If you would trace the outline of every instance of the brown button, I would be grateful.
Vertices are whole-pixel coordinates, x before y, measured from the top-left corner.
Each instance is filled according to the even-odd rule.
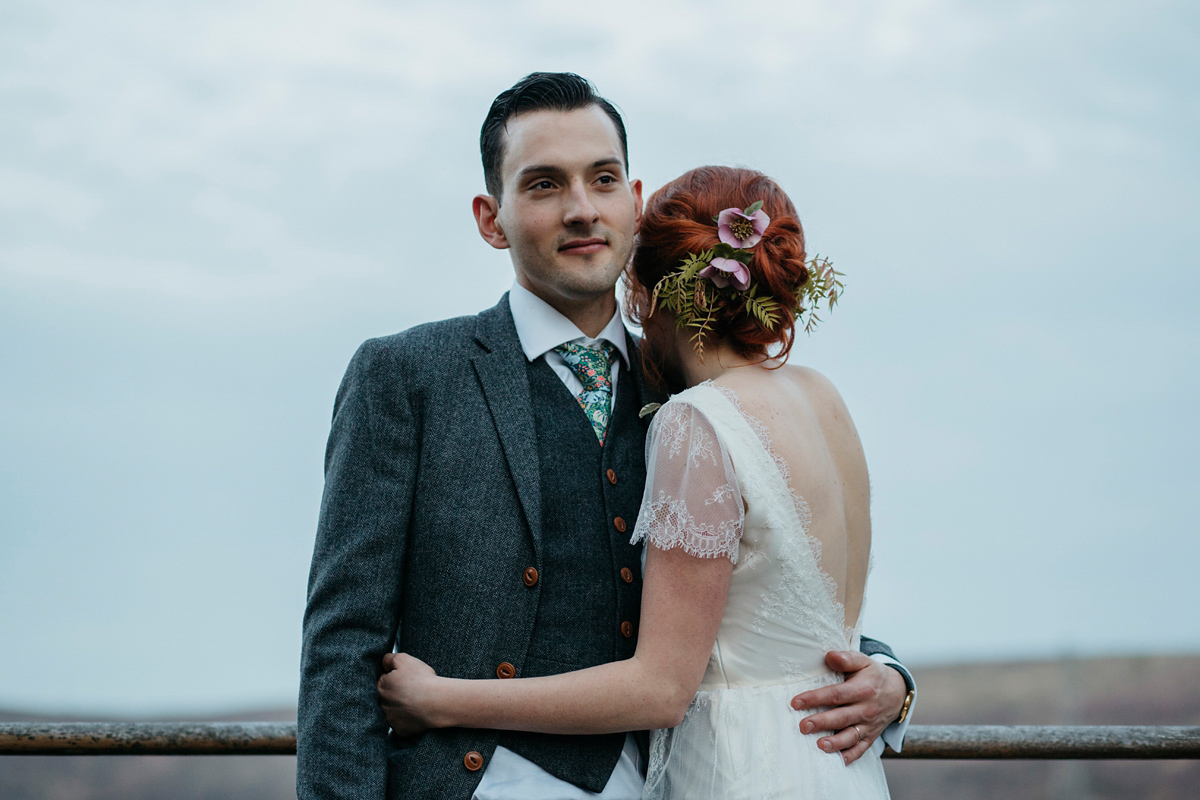
[[[484,761],[483,757],[478,751],[470,751],[463,757],[463,763],[466,768],[472,772],[477,771],[482,768]]]
[[[532,587],[537,584],[539,577],[538,570],[534,567],[530,566],[525,569],[523,575],[523,581],[527,587]]]
[[[499,679],[509,679],[515,677],[515,669],[514,665],[506,661],[499,664],[496,669],[496,674]]]
[[[623,621],[620,626],[620,630],[623,636],[627,638],[632,637],[633,633],[633,624],[629,621]]]
[[[606,472],[606,477],[610,484],[616,485],[617,481],[617,477],[615,471],[609,467]]]
[[[627,528],[625,520],[622,517],[618,516],[614,518],[614,526],[619,532],[624,533]]]
[[[628,584],[633,582],[634,577],[632,571],[627,567],[622,567],[620,571],[620,576],[623,581]]]

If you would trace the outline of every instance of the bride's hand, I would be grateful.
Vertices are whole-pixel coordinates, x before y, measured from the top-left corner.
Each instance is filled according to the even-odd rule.
[[[417,734],[436,726],[431,720],[428,705],[430,690],[439,679],[434,670],[422,661],[405,653],[388,653],[383,658],[384,672],[377,683],[377,691],[382,709],[389,726],[397,735],[406,736]]]

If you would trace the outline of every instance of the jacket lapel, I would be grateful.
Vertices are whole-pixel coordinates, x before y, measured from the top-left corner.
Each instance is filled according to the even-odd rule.
[[[539,554],[541,545],[541,503],[540,470],[526,360],[516,332],[506,294],[496,306],[481,313],[477,318],[476,339],[484,351],[472,359],[491,417],[496,428],[521,505],[529,524],[535,555]]]

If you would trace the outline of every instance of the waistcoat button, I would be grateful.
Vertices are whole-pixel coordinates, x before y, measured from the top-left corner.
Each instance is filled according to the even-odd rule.
[[[530,566],[525,569],[523,575],[523,582],[528,587],[532,587],[537,584],[539,577],[538,570],[534,567]]]
[[[467,770],[474,772],[482,768],[484,759],[478,751],[470,751],[463,757],[463,763]]]
[[[515,677],[515,666],[506,661],[499,664],[496,669],[496,674],[499,679],[509,679]]]
[[[632,637],[633,633],[633,624],[629,621],[625,621],[621,623],[620,628],[621,634],[626,638]]]
[[[617,531],[622,533],[626,532],[627,527],[625,521],[622,517],[618,516],[614,518],[614,525]]]
[[[606,477],[609,483],[615,485],[617,482],[617,477],[615,471],[609,467],[606,472]]]
[[[627,567],[622,567],[620,571],[620,576],[623,581],[628,584],[633,582],[634,577],[632,571]]]

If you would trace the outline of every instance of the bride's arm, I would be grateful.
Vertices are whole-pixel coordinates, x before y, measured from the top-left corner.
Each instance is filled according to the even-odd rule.
[[[395,667],[378,681],[382,707],[392,728],[402,734],[431,727],[474,727],[566,734],[597,733],[672,727],[680,722],[703,676],[724,611],[743,523],[743,503],[729,456],[708,419],[688,403],[676,401],[664,405],[652,423],[648,439],[646,489],[632,539],[647,541],[638,644],[632,658],[560,675],[527,679],[469,680],[439,678],[424,664],[403,654],[386,658],[384,667]]]
[[[474,727],[563,734],[601,733],[672,727],[680,722],[703,676],[725,607],[733,565],[728,557],[701,558],[687,554],[681,546],[664,551],[648,543],[638,644],[633,658],[560,675],[525,679],[467,680],[438,677],[424,663],[403,654],[389,655],[384,665],[396,667],[381,677],[378,687],[382,705],[391,727],[403,734],[431,727]]]

